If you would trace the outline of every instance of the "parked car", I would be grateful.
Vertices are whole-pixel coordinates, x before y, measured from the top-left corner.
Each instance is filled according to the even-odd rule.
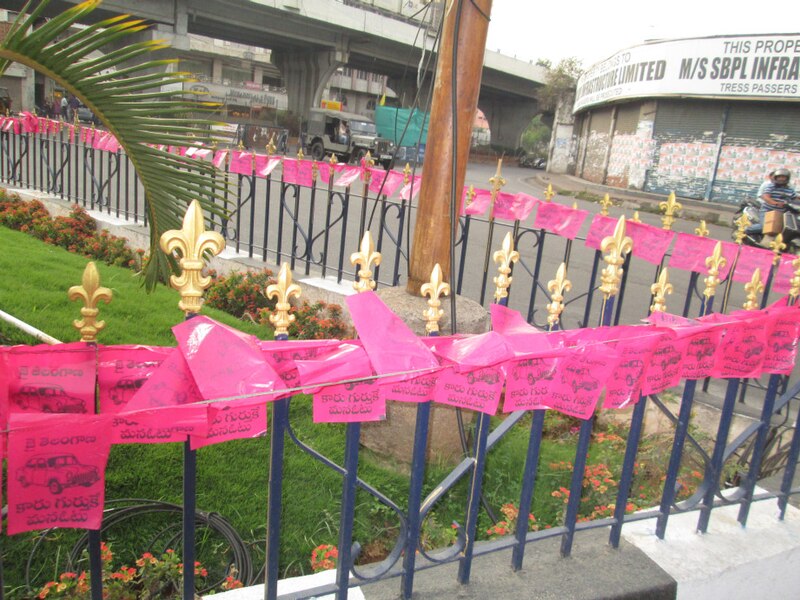
[[[23,487],[27,487],[31,485],[47,486],[52,494],[60,494],[64,488],[81,485],[87,487],[92,485],[99,480],[99,473],[97,467],[80,463],[74,455],[68,454],[61,455],[39,456],[30,458],[25,465],[17,470],[16,478]]]
[[[59,385],[24,385],[12,395],[12,402],[24,410],[33,409],[50,413],[86,413],[86,408],[84,400],[70,396]]]

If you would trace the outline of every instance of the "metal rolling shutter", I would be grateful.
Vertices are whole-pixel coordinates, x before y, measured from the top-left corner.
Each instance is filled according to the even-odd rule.
[[[800,136],[800,105],[774,103],[732,103],[726,126],[726,137],[758,140],[766,142],[781,142],[787,140],[797,140]]]
[[[690,135],[697,138],[704,138],[716,136],[719,132],[723,105],[717,102],[694,102],[685,100],[675,101],[667,101],[659,100],[654,129],[655,137],[670,135]]]

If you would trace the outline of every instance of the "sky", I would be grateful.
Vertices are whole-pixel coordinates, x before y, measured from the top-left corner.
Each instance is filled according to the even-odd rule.
[[[486,48],[525,60],[550,59],[554,65],[561,59],[574,56],[580,59],[585,69],[622,49],[653,39],[675,38],[744,33],[788,33],[797,31],[797,3],[784,0],[771,0],[763,6],[732,0],[663,0],[659,2],[645,2],[641,0],[607,0],[603,2],[580,0],[493,0],[491,18]]]

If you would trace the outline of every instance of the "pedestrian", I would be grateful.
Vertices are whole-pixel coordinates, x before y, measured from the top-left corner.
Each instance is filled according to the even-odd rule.
[[[80,105],[80,102],[75,95],[71,95],[68,102],[69,110],[68,120],[73,121],[76,117],[78,109]]]
[[[60,114],[66,121],[68,116],[68,101],[65,94],[63,95],[60,102]]]

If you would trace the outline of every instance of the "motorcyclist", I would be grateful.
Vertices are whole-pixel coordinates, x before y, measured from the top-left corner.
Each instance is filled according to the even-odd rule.
[[[763,228],[763,224],[766,214],[770,211],[775,210],[786,211],[790,204],[796,200],[796,193],[794,188],[790,185],[791,175],[790,171],[785,168],[779,168],[770,173],[770,181],[764,185],[759,189],[759,222],[751,225],[746,230],[746,234],[762,234]]]

